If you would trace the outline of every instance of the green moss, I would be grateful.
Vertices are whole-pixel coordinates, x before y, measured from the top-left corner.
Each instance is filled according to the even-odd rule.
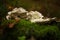
[[[56,26],[54,26],[42,25],[41,26],[37,24],[29,22],[30,21],[24,20],[20,20],[20,21],[17,25],[18,28],[19,26],[19,29],[24,31],[25,32],[22,32],[26,34],[27,31],[27,33],[31,30],[35,32],[32,32],[32,34],[45,35],[46,33],[51,31],[57,33],[58,29],[58,27]],[[20,32],[22,33],[21,30]]]
[[[28,35],[28,36],[31,35],[35,35],[37,37],[41,36],[42,37],[48,36],[47,33],[49,33],[51,35],[56,36],[54,37],[59,38],[60,36],[60,32],[57,26],[55,25],[42,25],[44,24],[40,25],[39,25],[35,23],[31,23],[30,21],[23,19],[22,19],[17,23],[16,23],[15,27],[12,32],[11,30],[9,33],[9,35],[16,36],[18,37],[16,38],[20,37]],[[6,24],[10,22],[16,22],[13,20],[7,21],[7,20],[2,23],[5,24]]]

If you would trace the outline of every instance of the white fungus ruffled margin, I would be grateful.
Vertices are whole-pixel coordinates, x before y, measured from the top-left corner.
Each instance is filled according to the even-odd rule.
[[[24,9],[25,8],[19,7],[21,8],[15,8],[11,11],[9,11],[7,16],[6,17],[7,20],[9,20],[13,17],[15,18],[19,18],[18,15],[20,14],[24,14],[25,12],[27,16],[26,20],[30,19],[28,20],[35,23],[36,22],[42,22],[49,21],[55,19],[55,17],[53,18],[47,18],[49,17],[45,18],[43,17],[45,16],[41,15],[43,14],[37,11],[31,11],[29,12]],[[16,16],[14,14],[15,12]],[[14,16],[11,15],[13,14]]]

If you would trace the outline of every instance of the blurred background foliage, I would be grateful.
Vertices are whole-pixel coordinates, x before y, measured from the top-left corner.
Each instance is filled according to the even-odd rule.
[[[4,14],[4,15],[6,15],[7,10],[9,10],[9,8],[14,8],[14,7],[22,7],[28,10],[31,11],[31,10],[36,10],[42,13],[44,16],[49,16],[49,17],[57,17],[60,18],[59,14],[60,15],[60,2],[59,2],[60,0],[0,0],[0,4],[1,6],[0,6],[1,14],[0,15],[3,15]],[[3,12],[4,12],[4,13]],[[2,14],[3,13],[3,14]]]

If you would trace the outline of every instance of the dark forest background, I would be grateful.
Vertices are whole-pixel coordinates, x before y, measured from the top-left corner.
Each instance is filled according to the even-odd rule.
[[[60,0],[0,0],[0,12],[1,14],[0,15],[2,16],[2,15],[6,15],[8,10],[9,11],[9,9],[10,7],[14,8],[14,7],[22,7],[28,10],[31,11],[31,10],[36,10],[40,12],[45,16],[48,16],[48,17],[57,17],[60,18]],[[4,13],[3,12],[4,12]],[[3,13],[3,14],[2,14]]]

